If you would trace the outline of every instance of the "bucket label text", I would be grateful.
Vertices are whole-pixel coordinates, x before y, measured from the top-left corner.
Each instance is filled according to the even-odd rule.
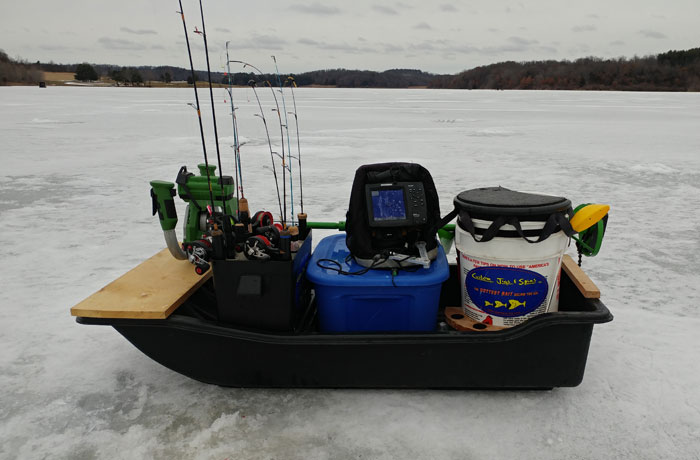
[[[524,269],[496,266],[486,266],[472,269],[467,274],[465,281],[465,287],[470,298],[478,308],[488,314],[501,317],[514,317],[526,315],[538,308],[547,297],[549,287],[546,278],[542,275],[536,272]]]

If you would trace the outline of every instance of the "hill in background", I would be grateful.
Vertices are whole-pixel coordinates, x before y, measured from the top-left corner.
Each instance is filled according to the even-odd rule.
[[[644,91],[700,91],[700,47],[688,50],[670,51],[655,56],[609,59],[590,57],[569,61],[503,62],[479,67],[453,75],[437,75],[413,69],[394,69],[381,72],[363,70],[331,69],[311,71],[292,75],[298,86],[326,86],[352,88],[398,88],[421,87],[453,89],[530,89],[553,90],[621,90]],[[170,66],[123,67],[114,65],[34,63],[10,59],[6,53],[0,51],[0,85],[15,84],[36,84],[45,79],[44,73],[57,76],[53,84],[65,82],[78,72],[89,77],[77,75],[83,80],[99,81],[102,85],[162,86],[178,86],[192,83],[191,72],[187,69]],[[277,75],[272,74],[258,75],[253,73],[237,72],[230,76],[232,83],[237,86],[247,85],[250,80],[276,82]],[[229,84],[229,75],[213,71],[211,80],[217,84]],[[207,72],[196,71],[196,80],[207,81]],[[95,72],[81,72],[89,67]]]
[[[24,62],[12,60],[4,51],[0,50],[0,85],[17,84],[37,84],[43,77],[41,69],[37,66],[30,65]]]
[[[624,58],[605,60],[591,57],[570,61],[504,62],[475,68],[453,76],[444,76],[436,78],[429,86],[433,88],[468,89],[529,89],[552,90],[622,90],[645,91],[700,91],[700,47],[684,51],[671,51],[654,56],[628,59]]]

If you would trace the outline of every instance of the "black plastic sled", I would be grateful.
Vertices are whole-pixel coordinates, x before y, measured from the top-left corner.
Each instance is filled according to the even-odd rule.
[[[444,307],[461,305],[457,266],[450,265],[450,278],[442,287],[439,312],[434,331],[417,333],[319,333],[315,302],[311,298],[299,316],[293,332],[273,332],[232,325],[218,321],[216,298],[211,280],[203,285],[166,319],[114,319],[78,317],[78,323],[112,326],[142,352],[169,369],[205,383],[234,387],[377,388],[508,389],[546,389],[578,386],[583,378],[593,325],[611,321],[613,316],[600,300],[584,298],[566,273],[562,270],[559,312],[542,314],[512,328],[486,332],[454,330],[445,324]]]

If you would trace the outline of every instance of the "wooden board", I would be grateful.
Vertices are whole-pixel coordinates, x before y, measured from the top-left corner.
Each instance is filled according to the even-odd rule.
[[[577,264],[568,254],[563,255],[562,268],[579,290],[584,297],[585,298],[600,298],[600,291],[594,283]]]
[[[444,313],[447,323],[453,328],[459,331],[495,331],[505,329],[505,327],[489,325],[471,320],[469,317],[465,316],[462,308],[456,307],[446,307]]]
[[[71,310],[72,316],[104,318],[165,319],[195,291],[211,277],[211,269],[201,276],[195,273],[194,266],[187,261],[174,259],[167,248],[161,251],[76,305]]]

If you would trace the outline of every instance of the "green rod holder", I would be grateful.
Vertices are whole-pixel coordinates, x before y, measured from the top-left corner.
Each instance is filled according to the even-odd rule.
[[[336,229],[340,231],[345,231],[345,221],[340,221],[338,222],[307,222],[307,227],[317,229]]]

